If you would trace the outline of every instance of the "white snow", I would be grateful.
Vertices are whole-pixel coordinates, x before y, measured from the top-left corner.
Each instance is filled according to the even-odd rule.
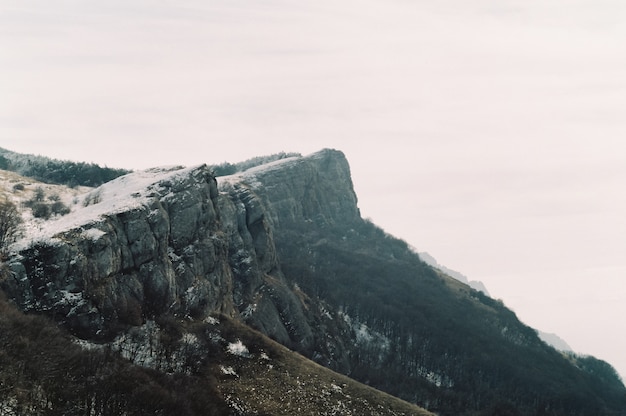
[[[363,323],[358,321],[342,311],[340,311],[339,316],[351,327],[354,332],[356,340],[358,344],[369,344],[378,346],[382,352],[388,352],[391,345],[391,341],[385,335],[373,330]]]
[[[285,164],[291,164],[304,158],[298,156],[294,156],[278,160],[257,166],[248,169],[242,172],[234,173],[236,174],[220,177],[218,179],[218,184],[233,184],[241,182],[244,182],[256,188],[259,184],[257,178],[257,174],[264,173],[278,169],[284,168]]]
[[[240,341],[242,340],[237,340],[237,341],[233,343],[229,343],[227,347],[227,351],[231,354],[242,357],[246,358],[250,357],[250,354],[248,348]]]
[[[92,228],[90,229],[84,230],[82,233],[83,236],[94,241],[95,241],[99,240],[102,236],[106,235],[106,232],[96,228]]]
[[[255,303],[256,304],[251,304],[247,305],[243,312],[241,312],[242,317],[247,318],[248,318],[254,314],[257,309],[257,304]]]
[[[216,318],[209,316],[207,316],[204,320],[205,323],[212,325],[217,325],[219,324],[219,320]]]
[[[80,303],[85,301],[82,292],[73,293],[66,290],[60,290],[59,293],[61,297],[57,302],[57,304],[66,305],[76,305]]]
[[[47,221],[33,221],[25,226],[24,235],[12,248],[18,251],[30,246],[34,242],[45,241],[54,245],[54,236],[63,232],[96,223],[104,217],[147,205],[150,197],[159,196],[161,191],[159,183],[167,180],[173,182],[188,175],[191,171],[196,170],[199,166],[186,168],[166,166],[130,173],[106,183],[99,187],[81,195],[74,196],[74,202],[71,206],[71,212],[64,216],[54,218]],[[85,233],[89,238],[97,239],[104,235],[92,226]]]
[[[198,338],[195,334],[189,333],[185,333],[181,338],[181,342],[188,345],[195,346],[199,346],[200,342]]]
[[[220,365],[220,369],[223,374],[226,375],[231,375],[237,377],[239,377],[233,368],[234,367],[227,367]]]
[[[338,393],[342,393],[343,391],[342,387],[339,386],[333,383],[331,384],[331,388],[334,392]]]

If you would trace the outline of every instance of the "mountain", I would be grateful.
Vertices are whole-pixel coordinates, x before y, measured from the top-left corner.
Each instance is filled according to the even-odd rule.
[[[470,281],[466,276],[459,272],[448,268],[445,266],[438,263],[438,262],[433,256],[426,252],[420,252],[419,256],[421,260],[451,277],[466,284],[472,288],[490,297],[490,295],[485,285],[480,281]],[[574,352],[565,341],[555,334],[537,331],[540,339],[546,343],[559,351],[568,352]]]
[[[360,216],[347,161],[341,151],[325,150],[305,157],[289,156],[217,180],[209,166],[157,168],[125,175],[75,197],[69,213],[28,228],[5,263],[1,288],[20,310],[52,319],[86,351],[111,351],[132,364],[153,372],[144,375],[165,390],[171,374],[182,378],[180,383],[208,383],[223,406],[239,414],[295,414],[298,407],[314,414],[418,414],[424,411],[400,401],[389,404],[390,397],[360,387],[303,359],[303,355],[327,368],[441,415],[589,415],[626,413],[626,390],[612,366],[594,358],[561,353],[548,346],[501,303],[423,262],[405,242],[395,238]],[[312,385],[301,401],[286,393]],[[278,368],[286,370],[267,379],[264,371]],[[342,399],[329,402],[319,398],[336,396]],[[259,390],[259,395],[243,394]]]
[[[557,335],[552,333],[548,333],[541,331],[537,331],[540,338],[549,345],[553,346],[557,350],[565,352],[573,352],[572,348],[567,344],[567,342]]]
[[[436,259],[433,256],[426,252],[420,252],[419,255],[420,259],[435,268],[440,270],[449,276],[454,278],[468,285],[474,289],[482,292],[489,297],[489,293],[485,285],[480,281],[470,281],[466,276],[459,272],[448,268],[438,263]]]

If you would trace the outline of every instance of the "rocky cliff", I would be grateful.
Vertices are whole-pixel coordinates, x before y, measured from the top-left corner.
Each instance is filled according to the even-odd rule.
[[[16,253],[9,263],[13,278],[2,283],[23,309],[49,313],[75,333],[87,338],[107,338],[129,325],[139,325],[148,317],[166,313],[197,318],[219,313],[244,319],[283,343],[305,346],[310,342],[311,329],[304,314],[302,301],[287,283],[280,269],[273,237],[275,227],[303,221],[325,224],[355,220],[359,216],[347,162],[340,152],[326,150],[304,158],[291,158],[222,179],[219,187],[209,168],[205,165],[191,168],[164,168],[135,173],[114,180],[82,197],[70,215],[51,222],[15,246]]]
[[[44,228],[17,245],[18,252],[9,264],[13,277],[4,282],[8,293],[12,294],[23,309],[47,312],[80,336],[91,338],[107,337],[128,325],[139,325],[146,317],[166,313],[198,315],[213,311],[234,315],[232,274],[227,259],[228,243],[221,229],[217,209],[219,198],[216,181],[207,168],[203,166],[189,169],[155,169],[119,178],[87,194],[79,201],[71,214],[46,224]]]
[[[349,165],[343,153],[332,150],[324,150],[307,157],[282,160],[248,170],[239,174],[220,178],[222,225],[231,242],[229,260],[234,276],[235,292],[235,304],[244,321],[291,348],[320,357],[328,355],[327,343],[322,342],[328,335],[319,330],[320,320],[329,313],[321,302],[312,302],[308,294],[302,291],[293,278],[284,275],[275,236],[300,227],[304,224],[316,228],[330,228],[338,224],[345,226],[360,221],[357,199],[352,187]],[[329,342],[336,351],[344,345],[339,339]],[[345,330],[346,326],[340,322],[338,326]],[[335,357],[334,361],[340,362],[342,357]]]

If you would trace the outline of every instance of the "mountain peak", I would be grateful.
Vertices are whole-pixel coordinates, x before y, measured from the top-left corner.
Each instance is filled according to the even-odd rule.
[[[325,149],[303,157],[293,157],[276,161],[269,164],[256,167],[234,175],[218,178],[219,189],[224,192],[246,189],[252,192],[262,200],[271,201],[273,207],[268,211],[274,226],[279,227],[282,223],[289,224],[314,221],[321,223],[353,222],[361,218],[357,205],[357,199],[352,182],[349,163],[342,152],[331,149]]]

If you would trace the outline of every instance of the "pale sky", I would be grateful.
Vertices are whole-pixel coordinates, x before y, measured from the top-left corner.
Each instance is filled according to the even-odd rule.
[[[254,0],[106,0],[0,0],[0,146],[14,151],[135,169],[159,165],[234,162],[283,150],[307,154],[328,146],[344,151],[350,161],[361,212],[389,232],[436,257],[439,262],[485,284],[494,297],[502,299],[527,325],[562,336],[576,351],[605,359],[626,376],[626,204],[626,4],[621,0]]]

